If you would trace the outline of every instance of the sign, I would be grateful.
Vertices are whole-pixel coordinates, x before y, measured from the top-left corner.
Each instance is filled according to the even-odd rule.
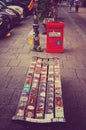
[[[49,37],[61,37],[61,32],[57,32],[54,31],[50,32],[49,33]]]

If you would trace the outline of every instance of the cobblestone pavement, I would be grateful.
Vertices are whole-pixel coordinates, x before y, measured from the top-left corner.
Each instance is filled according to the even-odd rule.
[[[34,129],[53,130],[51,129],[66,130],[84,130],[86,126],[85,127],[86,121],[86,59],[86,26],[86,8],[81,8],[79,9],[79,13],[75,13],[73,7],[73,12],[71,13],[66,12],[68,11],[67,7],[62,6],[59,10],[58,16],[58,20],[59,20],[63,21],[65,25],[64,30],[64,53],[46,53],[46,50],[42,52],[35,52],[31,50],[31,46],[28,43],[28,35],[29,33],[32,29],[32,20],[33,20],[32,16],[30,16],[23,21],[21,25],[15,28],[11,31],[11,37],[3,39],[0,40],[0,130],[24,130],[28,129],[29,130]],[[48,58],[56,56],[56,57],[60,58],[60,62],[61,78],[62,83],[63,99],[65,115],[66,119],[66,123],[52,123],[47,125],[45,124],[36,124],[28,123],[28,124],[21,122],[16,122],[12,121],[12,117],[14,116],[18,103],[21,92],[22,91],[26,76],[27,71],[30,64],[31,60],[34,55]],[[43,27],[40,23],[40,43],[44,49],[46,48],[46,35],[43,35]]]

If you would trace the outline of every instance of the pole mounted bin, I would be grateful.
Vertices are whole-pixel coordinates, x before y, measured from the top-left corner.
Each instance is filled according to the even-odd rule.
[[[47,32],[47,41],[46,48],[46,52],[55,53],[59,53],[64,51],[63,44],[64,29],[64,23],[62,22],[47,22],[46,26]]]

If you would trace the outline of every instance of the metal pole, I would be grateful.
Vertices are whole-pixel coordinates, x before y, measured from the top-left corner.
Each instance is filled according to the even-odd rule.
[[[39,30],[38,17],[38,0],[34,0],[34,4],[33,15],[34,23],[33,24],[33,28],[34,34],[33,35],[34,41],[34,45],[33,50],[38,51],[37,49],[40,44],[39,43]]]

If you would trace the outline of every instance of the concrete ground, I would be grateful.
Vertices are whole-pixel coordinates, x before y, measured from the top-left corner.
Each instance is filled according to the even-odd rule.
[[[34,129],[51,130],[53,129],[58,130],[85,130],[86,126],[86,60],[85,62],[86,56],[86,8],[81,8],[79,9],[79,13],[75,13],[73,7],[73,11],[72,13],[68,13],[68,8],[66,6],[60,7],[59,6],[58,19],[59,20],[63,21],[65,25],[64,30],[64,53],[46,53],[46,50],[42,52],[35,52],[30,49],[32,48],[28,43],[29,32],[32,30],[32,25],[33,17],[31,16],[27,17],[22,23],[21,25],[15,28],[11,31],[11,37],[5,38],[0,40],[0,130],[30,130]],[[32,56],[37,56],[44,57],[48,58],[56,56],[60,59],[60,65],[61,75],[62,87],[63,97],[64,109],[66,121],[66,123],[51,123],[47,125],[48,124],[36,124],[30,123],[26,124],[25,122],[16,122],[12,121],[12,117],[16,114],[15,113],[23,86],[24,84],[28,68],[31,62]],[[42,35],[44,27],[40,24],[40,42],[41,46],[45,49],[46,47],[46,35]]]

